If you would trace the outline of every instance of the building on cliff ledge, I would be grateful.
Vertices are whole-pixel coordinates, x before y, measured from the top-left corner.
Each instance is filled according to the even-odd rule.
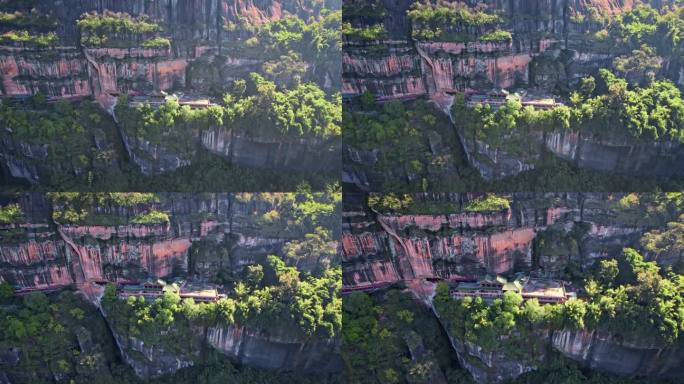
[[[181,299],[190,298],[197,302],[215,302],[227,295],[219,293],[218,287],[212,284],[207,284],[182,280],[169,284],[161,280],[154,281],[150,280],[139,284],[120,284],[118,288],[118,297],[122,299],[126,299],[131,296],[136,297],[141,296],[148,300],[154,300],[163,296],[164,293],[171,292],[178,294]]]
[[[488,105],[495,110],[506,104],[510,100],[518,100],[523,107],[530,106],[536,109],[540,109],[547,110],[564,104],[552,96],[546,95],[535,95],[524,91],[520,94],[516,93],[511,94],[507,91],[503,89],[495,89],[486,93],[468,92],[465,94],[466,98],[466,107],[473,108],[479,105]]]
[[[515,292],[521,295],[525,300],[536,299],[542,304],[549,303],[563,303],[575,294],[566,292],[564,284],[562,281],[521,276],[516,277],[514,280],[510,281],[503,277],[499,276],[493,277],[488,276],[475,282],[460,282],[450,288],[450,295],[455,298],[474,297],[480,297],[486,301],[491,301],[495,299],[500,298],[507,292]]]

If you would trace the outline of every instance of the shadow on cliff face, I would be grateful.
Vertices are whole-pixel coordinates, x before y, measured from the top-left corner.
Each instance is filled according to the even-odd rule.
[[[22,190],[28,189],[31,185],[26,179],[13,177],[10,171],[9,171],[4,163],[0,163],[0,186],[4,186],[1,188],[5,188],[5,186],[12,186],[11,189]]]

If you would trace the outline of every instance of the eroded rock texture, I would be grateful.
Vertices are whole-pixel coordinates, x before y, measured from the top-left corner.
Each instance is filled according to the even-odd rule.
[[[0,197],[3,207],[8,201],[19,204],[24,214],[23,223],[3,225],[0,230],[0,282],[8,282],[21,292],[36,290],[56,290],[69,286],[79,289],[95,302],[101,293],[96,284],[106,282],[141,282],[151,279],[193,278],[202,281],[213,280],[221,273],[239,276],[248,265],[265,264],[268,255],[286,256],[282,248],[287,242],[303,237],[301,233],[283,228],[264,227],[260,217],[282,204],[278,199],[251,197],[238,198],[235,194],[165,194],[160,202],[131,206],[98,206],[94,213],[111,221],[128,222],[135,216],[152,208],[169,213],[170,223],[154,225],[120,224],[65,225],[52,221],[53,203],[43,194],[26,194],[19,197]],[[140,339],[119,334],[111,327],[116,342],[124,359],[142,379],[171,373],[194,364],[203,343],[214,348],[235,362],[262,368],[313,373],[335,372],[341,370],[340,342],[338,338],[306,337],[296,330],[275,326],[267,328],[249,323],[230,326],[191,330],[197,336],[196,349],[181,354],[158,345],[149,345]],[[320,254],[306,256],[296,262],[301,271],[317,264]]]
[[[608,16],[630,10],[639,2],[631,1],[548,0],[488,1],[477,2],[479,6],[486,5],[487,12],[500,14],[503,20],[500,28],[512,32],[512,41],[488,42],[479,40],[487,31],[481,27],[465,27],[455,32],[462,33],[461,42],[438,37],[426,39],[412,37],[414,26],[407,13],[414,1],[395,2],[376,2],[383,13],[344,16],[347,21],[359,28],[381,24],[388,33],[386,39],[377,41],[345,40],[342,63],[343,73],[342,89],[345,94],[358,95],[368,91],[376,95],[381,101],[394,99],[401,100],[425,97],[432,99],[446,111],[450,109],[453,92],[487,92],[494,88],[525,89],[548,94],[566,91],[583,77],[596,74],[600,68],[610,68],[618,52],[591,42],[587,37],[604,27],[591,19],[590,14],[597,12]],[[581,168],[631,175],[670,176],[684,176],[681,165],[683,149],[681,144],[670,142],[642,142],[634,139],[581,137],[577,132],[556,131],[530,138],[532,145],[513,154],[479,141],[464,140],[463,132],[459,132],[468,162],[486,180],[500,179],[542,166],[542,154],[551,153]],[[379,187],[373,186],[372,171],[361,172],[345,160],[346,182],[355,184],[361,189],[379,191]],[[665,58],[660,74],[678,82],[684,70],[684,62],[677,57]],[[649,1],[657,9],[668,1]],[[474,2],[452,1],[473,7]],[[451,116],[458,126],[459,116]]]
[[[229,24],[259,25],[295,15],[305,19],[321,13],[321,7],[300,0],[266,1],[191,0],[169,1],[86,1],[36,1],[36,11],[53,15],[59,40],[54,48],[0,46],[0,96],[25,96],[41,93],[54,100],[63,99],[72,100],[92,97],[112,115],[118,95],[147,95],[179,91],[196,94],[215,94],[230,89],[234,80],[247,78],[250,72],[260,72],[266,57],[245,54],[224,27]],[[196,161],[198,152],[206,151],[243,166],[302,172],[319,171],[331,172],[339,167],[339,142],[323,142],[313,139],[292,140],[281,137],[249,137],[247,133],[251,127],[238,127],[229,132],[223,129],[191,134],[196,151],[185,153],[148,142],[129,133],[120,127],[118,133],[112,130],[113,123],[108,122],[107,135],[97,133],[91,144],[101,150],[121,147],[117,141],[122,139],[124,152],[119,156],[128,159],[145,175],[157,175],[191,165]],[[128,48],[86,48],[80,44],[76,23],[83,13],[95,11],[125,12],[133,16],[145,15],[161,26],[163,35],[171,40],[170,48],[145,48],[135,45],[136,38],[131,36],[116,36],[132,45]],[[59,151],[48,143],[37,146],[18,140],[3,128],[2,145],[0,152],[3,174],[28,184],[39,184],[55,171],[56,165],[42,162],[52,153]],[[316,83],[331,93],[340,89],[339,59],[320,58],[305,63],[307,70],[302,80]],[[81,170],[68,164],[58,165],[69,173],[79,175]],[[339,9],[340,2],[327,2],[326,7]],[[36,27],[28,27],[30,33],[46,32]],[[116,160],[107,165],[115,169],[121,166]],[[91,131],[97,131],[101,127],[87,127]]]
[[[445,207],[444,214],[381,214],[359,205],[349,205],[346,210],[341,241],[341,249],[344,266],[343,282],[346,289],[360,289],[416,279],[437,278],[449,280],[488,274],[511,274],[515,272],[536,270],[549,276],[559,277],[571,262],[588,269],[597,259],[616,256],[625,247],[638,245],[639,238],[654,227],[646,224],[638,224],[618,217],[607,194],[528,194],[511,194],[511,208],[500,212],[458,212],[463,204],[477,196],[470,194],[416,194],[417,198],[432,204]],[[536,246],[541,237],[551,237],[544,247]]]

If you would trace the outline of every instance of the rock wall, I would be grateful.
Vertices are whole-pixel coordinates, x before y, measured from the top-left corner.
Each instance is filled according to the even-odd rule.
[[[76,0],[42,1],[36,3],[36,9],[40,12],[52,14],[58,22],[56,31],[59,37],[59,45],[52,49],[0,47],[0,96],[33,94],[39,91],[49,96],[64,97],[81,97],[110,92],[126,93],[131,92],[143,93],[186,87],[186,68],[191,62],[204,56],[206,60],[226,59],[227,73],[243,73],[238,69],[246,59],[232,59],[220,55],[234,51],[233,39],[224,31],[224,23],[247,23],[251,25],[267,23],[290,15],[298,15],[304,18],[321,13],[319,7],[306,7],[306,2],[299,0],[266,1],[188,0],[160,1],[128,0],[122,1]],[[85,49],[79,46],[76,22],[84,12],[102,12],[106,10],[129,13],[134,16],[145,15],[162,26],[163,34],[172,40],[171,49],[113,48]],[[199,77],[210,75],[195,72],[194,85],[200,81]],[[251,64],[261,64],[261,60],[251,60]]]
[[[173,373],[180,369],[193,366],[194,362],[190,359],[183,358],[156,346],[148,346],[141,340],[132,337],[126,338],[112,331],[114,338],[124,360],[133,370],[138,377],[143,378],[152,378]]]
[[[87,96],[93,94],[89,81],[87,63],[77,48],[66,47],[49,50],[0,47],[0,96],[23,95],[40,92],[52,96]]]
[[[670,346],[656,345],[643,340],[630,340],[630,335],[613,335],[597,331],[564,329],[560,331],[537,330],[532,338],[531,344],[514,348],[524,348],[526,352],[513,355],[505,349],[486,351],[477,345],[447,333],[462,367],[467,369],[477,383],[497,383],[516,378],[524,373],[535,370],[547,364],[552,351],[578,362],[583,366],[594,370],[616,375],[632,377],[646,377],[658,379],[675,379],[684,375],[682,367],[682,347],[681,343]]]
[[[102,204],[92,209],[90,214],[111,221],[127,221],[139,214],[154,209],[170,213],[170,223],[156,225],[114,224],[69,225],[56,223],[52,220],[53,202],[43,194],[25,194],[18,197],[0,197],[3,206],[9,203],[19,204],[26,218],[22,224],[7,224],[0,226],[0,282],[8,282],[22,293],[34,290],[55,290],[68,286],[75,286],[98,306],[104,289],[95,283],[106,281],[143,281],[150,278],[181,277],[211,280],[218,273],[233,273],[239,275],[247,265],[264,262],[269,254],[283,255],[283,245],[288,241],[302,238],[302,234],[283,223],[283,228],[265,228],[260,220],[263,214],[280,207],[283,199],[274,194],[263,196],[256,194],[185,194],[167,193],[158,196],[160,201],[129,206]],[[133,368],[137,376],[147,379],[173,373],[197,363],[205,346],[213,348],[234,362],[260,368],[308,373],[328,373],[341,371],[340,339],[305,335],[295,327],[279,324],[266,327],[262,324],[250,321],[239,326],[190,329],[189,349],[180,352],[161,343],[151,345],[139,338],[127,336],[116,323],[100,308],[111,329],[124,361]],[[301,265],[317,259],[319,254],[296,261]]]
[[[246,265],[263,261],[268,254],[280,254],[282,246],[293,235],[284,230],[278,233],[265,233],[255,219],[277,207],[278,202],[258,199],[242,202],[235,198],[233,193],[198,195],[170,194],[161,202],[150,205],[161,211],[169,212],[171,222],[164,225],[73,225],[57,224],[51,221],[52,209],[50,202],[37,202],[36,198],[23,198],[18,201],[24,212],[31,212],[30,223],[0,227],[3,237],[0,243],[0,280],[9,282],[19,289],[59,287],[91,281],[144,280],[148,278],[160,278],[193,274],[209,277],[217,273],[218,264],[211,268],[195,265],[190,254],[193,244],[204,241],[216,246],[227,247],[230,252],[229,262],[221,266],[239,271]],[[95,214],[126,221],[150,207],[146,206],[122,207],[97,207]],[[230,239],[236,240],[221,246]],[[34,206],[40,203],[40,210]],[[11,235],[13,231],[20,234]]]
[[[213,347],[231,358],[244,364],[268,369],[293,370],[299,372],[337,372],[341,370],[342,364],[339,339],[314,339],[303,342],[301,336],[288,335],[289,330],[278,327],[269,331],[252,329],[248,327],[230,326],[228,327],[210,327],[207,332],[207,341]]]
[[[576,79],[598,68],[598,64],[611,59],[592,51],[580,36],[585,33],[597,31],[601,26],[586,19],[580,23],[573,22],[568,11],[575,15],[586,15],[594,9],[607,14],[616,14],[634,7],[634,1],[604,1],[524,0],[508,1],[490,0],[483,2],[490,12],[495,12],[503,16],[502,28],[513,32],[513,40],[508,42],[482,42],[476,39],[487,31],[481,28],[476,31],[472,40],[463,42],[440,41],[439,37],[430,42],[414,39],[410,34],[412,29],[411,22],[406,13],[414,1],[384,2],[384,16],[349,16],[347,20],[358,28],[382,22],[390,38],[383,41],[345,41],[343,57],[343,92],[357,94],[368,90],[383,98],[400,98],[458,90],[474,89],[487,90],[493,87],[508,88],[517,85],[539,86],[552,90],[557,82],[548,83],[549,79],[561,80]],[[567,50],[573,58],[559,68],[553,68],[551,73],[529,70],[537,65],[537,61],[549,56],[557,58],[561,50]],[[660,6],[661,1],[651,1],[655,7]],[[471,5],[471,2],[455,1]]]
[[[505,1],[483,1],[490,11],[502,15],[501,28],[512,32],[513,40],[505,42],[481,42],[478,37],[487,32],[485,28],[466,29],[455,31],[469,36],[467,41],[446,41],[437,37],[429,41],[413,38],[411,22],[406,13],[414,1],[403,1],[392,5],[384,3],[384,15],[351,16],[346,19],[357,28],[382,23],[389,34],[387,40],[362,42],[348,39],[344,42],[343,59],[343,92],[354,96],[370,90],[381,100],[414,98],[426,95],[448,110],[448,94],[472,90],[486,92],[493,88],[525,88],[553,93],[572,85],[588,74],[595,74],[599,68],[610,67],[618,52],[587,41],[586,34],[600,30],[604,26],[590,20],[589,13],[596,11],[606,15],[613,15],[632,9],[637,1],[585,1],[547,0],[543,1],[521,0]],[[596,137],[578,137],[577,133],[556,131],[547,135],[536,137],[532,148],[522,149],[523,154],[511,154],[478,141],[461,139],[469,164],[477,170],[486,181],[511,176],[537,168],[543,153],[550,152],[582,168],[631,175],[682,176],[682,145],[675,143],[651,143],[617,139],[603,139]],[[366,186],[369,175],[353,171],[348,165],[345,169],[346,182],[354,183],[361,189],[377,190],[375,186]],[[664,65],[662,72],[677,82],[682,67],[677,58],[672,58],[672,67]],[[656,8],[668,2],[649,1]]]
[[[636,224],[619,218],[610,201],[616,197],[598,193],[568,194],[533,194],[517,193],[511,195],[511,209],[499,212],[477,213],[458,212],[458,206],[475,197],[467,194],[415,194],[414,198],[425,199],[424,203],[436,205],[450,203],[442,215],[423,215],[415,214],[397,215],[381,214],[359,207],[347,207],[340,244],[343,263],[343,282],[345,289],[370,289],[393,283],[418,279],[456,279],[487,274],[509,274],[534,270],[550,276],[560,276],[571,261],[583,268],[589,268],[596,260],[618,255],[624,247],[638,246],[639,238],[653,227],[646,224]],[[535,245],[540,235],[548,236],[547,232],[555,234],[554,248],[540,249]],[[581,224],[587,229],[579,229]]]
[[[572,161],[579,167],[619,173],[665,176],[684,176],[684,169],[678,165],[684,160],[684,144],[669,142],[639,142],[632,140],[602,140],[589,137],[582,137],[578,132],[554,132],[545,136],[545,147],[550,151],[561,158]]]
[[[551,337],[551,343],[554,349],[566,356],[581,363],[585,366],[598,370],[628,376],[636,376],[662,378],[674,378],[684,376],[684,357],[682,344],[667,347],[653,345],[645,341],[629,341],[615,335],[605,334],[597,331],[575,330],[554,331]]]

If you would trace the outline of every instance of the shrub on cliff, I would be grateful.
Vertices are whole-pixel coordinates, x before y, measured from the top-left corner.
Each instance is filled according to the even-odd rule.
[[[361,28],[357,28],[353,27],[350,23],[342,23],[342,32],[345,37],[350,40],[381,40],[386,38],[387,34],[383,24],[378,24]]]
[[[151,193],[113,192],[51,192],[46,195],[52,202],[52,219],[60,223],[67,224],[87,224],[110,225],[119,225],[126,224],[125,218],[120,216],[102,212],[103,209],[107,213],[113,206],[132,207],[138,205],[146,205],[159,202],[159,197]]]
[[[135,224],[147,225],[151,225],[167,223],[169,222],[169,217],[167,213],[154,210],[150,211],[136,216],[130,221]]]
[[[147,40],[143,42],[142,46],[145,48],[169,48],[171,45],[171,41],[167,38],[160,37],[156,37]]]
[[[428,39],[467,40],[467,32],[468,28],[479,27],[500,23],[504,20],[498,15],[489,13],[485,10],[478,8],[472,8],[466,4],[455,2],[456,3],[440,2],[434,4],[430,2],[417,2],[413,4],[408,12],[408,16],[411,20],[413,29],[413,37],[421,39]]]
[[[493,31],[485,33],[485,34],[479,37],[479,41],[489,42],[510,41],[512,40],[512,36],[511,32],[498,29]]]
[[[18,204],[9,204],[5,206],[0,206],[0,224],[14,224],[20,222],[23,216],[23,213],[21,209]]]
[[[110,348],[114,348],[111,338],[105,323],[94,307],[78,294],[70,291],[64,291],[60,293],[48,296],[43,293],[34,293],[14,301],[13,305],[0,307],[0,347],[5,351],[21,351],[4,354],[5,361],[8,357],[11,364],[2,364],[2,372],[20,383],[29,382],[52,382],[56,376],[73,378],[79,380],[91,380],[95,376],[100,383],[114,383],[107,367],[110,363],[117,369],[123,369],[115,361],[105,361],[110,355]]]
[[[508,198],[499,196],[492,194],[488,194],[483,197],[477,198],[468,202],[464,206],[464,210],[467,212],[496,212],[510,209],[510,202]]]
[[[27,31],[10,31],[0,35],[0,42],[5,42],[18,43],[23,45],[45,47],[54,46],[58,40],[56,33],[50,32],[46,34],[32,35]]]
[[[362,292],[356,292],[343,297],[342,356],[347,364],[343,382],[363,384],[380,383],[427,383],[426,375],[439,371],[439,378],[444,373],[450,378],[449,383],[471,383],[469,379],[453,369],[456,359],[454,351],[444,335],[442,327],[429,310],[408,293],[397,290],[388,290],[382,294],[372,295]],[[456,376],[460,376],[463,380],[459,380]]]
[[[91,13],[84,13],[76,23],[80,33],[80,41],[82,45],[93,47],[107,46],[112,47],[129,47],[140,45],[150,48],[161,47],[167,47],[171,44],[169,39],[153,35],[161,30],[161,26],[155,22],[149,20],[147,16],[142,16],[134,17],[127,13],[123,12],[116,12],[106,11],[102,13],[93,12]]]

